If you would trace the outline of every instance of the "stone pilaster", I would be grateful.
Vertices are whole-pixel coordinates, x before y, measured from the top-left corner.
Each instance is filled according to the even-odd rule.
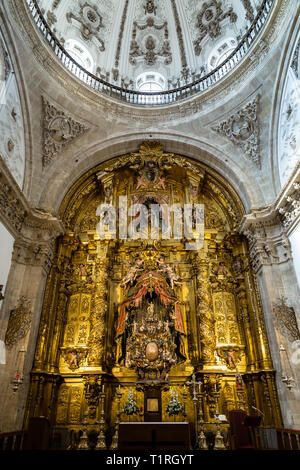
[[[30,209],[21,226],[15,241],[11,266],[7,282],[5,297],[1,312],[1,328],[0,332],[1,338],[6,344],[6,364],[0,367],[0,392],[2,399],[2,406],[0,412],[1,431],[14,431],[22,429],[25,408],[29,386],[30,376],[35,350],[46,281],[52,264],[56,238],[63,230],[61,223],[50,214]],[[22,381],[14,392],[12,382],[16,379],[17,374]],[[12,333],[16,329],[21,329],[24,333],[15,337]]]
[[[241,231],[247,236],[249,243],[250,260],[255,273],[261,297],[262,304],[273,363],[276,373],[276,378],[280,403],[283,417],[284,426],[288,428],[300,428],[300,409],[298,397],[300,381],[299,366],[296,359],[293,364],[294,343],[285,338],[280,331],[276,317],[276,307],[281,298],[285,299],[286,307],[294,309],[296,318],[299,326],[299,288],[295,273],[289,241],[277,210],[269,208],[246,215],[242,224]],[[283,377],[292,377],[294,387],[289,389],[287,382],[283,381]],[[285,354],[281,354],[284,349]]]

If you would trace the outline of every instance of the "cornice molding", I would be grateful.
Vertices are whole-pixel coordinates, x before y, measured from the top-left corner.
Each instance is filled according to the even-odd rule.
[[[64,227],[62,223],[56,216],[36,208],[30,206],[23,193],[14,179],[11,174],[2,158],[0,156],[0,211],[1,215],[0,219],[15,239],[32,240],[39,237],[39,242],[47,242],[54,239],[58,236],[64,233]]]
[[[298,225],[300,221],[300,161],[299,161],[288,180],[281,190],[274,202],[268,206],[251,210],[250,213],[245,215],[239,227],[239,231],[243,233],[248,230],[250,226],[256,227],[262,224],[268,226],[281,224],[282,228],[286,233],[288,235],[290,235]]]

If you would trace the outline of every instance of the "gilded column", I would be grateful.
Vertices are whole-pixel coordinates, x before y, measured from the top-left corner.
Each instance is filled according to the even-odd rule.
[[[237,294],[238,304],[238,319],[240,323],[243,327],[244,333],[244,338],[247,351],[247,360],[250,365],[250,370],[254,369],[258,367],[257,363],[255,363],[257,357],[257,353],[255,349],[255,343],[253,340],[253,335],[251,331],[250,314],[248,304],[247,293],[245,283],[243,279],[238,281],[238,285],[236,290]]]
[[[89,352],[89,365],[98,367],[103,365],[105,347],[104,349],[105,341],[105,324],[108,308],[107,296],[108,282],[107,284],[108,276],[108,271],[109,261],[107,257],[102,257],[97,259],[95,266],[94,277],[95,286],[94,290],[90,320],[90,333],[88,342]],[[100,250],[105,250],[105,246],[100,245]]]
[[[196,276],[196,291],[198,304],[197,307],[197,316],[199,320],[199,333],[201,348],[202,361],[206,364],[213,364],[216,360],[214,354],[216,345],[214,324],[215,324],[210,287],[209,274],[209,266],[207,258],[201,258],[198,253],[194,259],[194,265]]]

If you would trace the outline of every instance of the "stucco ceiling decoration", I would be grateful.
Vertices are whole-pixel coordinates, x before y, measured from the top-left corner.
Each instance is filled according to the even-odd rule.
[[[132,38],[129,56],[129,61],[132,65],[136,65],[138,57],[142,57],[147,65],[155,65],[158,57],[163,57],[166,65],[170,64],[172,61],[172,54],[170,50],[170,44],[168,40],[169,33],[168,32],[168,24],[166,20],[163,24],[157,24],[152,17],[147,17],[145,24],[140,24],[134,20],[132,35]],[[159,39],[159,32],[163,33],[163,37]]]
[[[231,23],[235,23],[237,20],[237,15],[230,6],[229,10],[224,12],[222,8],[222,2],[220,1],[212,0],[208,3],[204,2],[201,10],[197,16],[197,27],[201,33],[198,37],[194,42],[195,51],[196,55],[200,55],[201,51],[201,43],[205,36],[208,35],[213,39],[214,39],[221,35],[221,22],[227,17],[229,17]]]
[[[69,11],[66,16],[68,22],[71,23],[72,20],[75,20],[80,23],[81,27],[80,32],[81,32],[81,36],[85,41],[89,41],[94,35],[97,39],[100,44],[99,48],[102,53],[105,49],[104,42],[99,35],[100,29],[104,27],[103,24],[103,19],[98,10],[97,5],[90,5],[87,1],[84,4],[80,6],[79,14],[77,15]]]
[[[263,0],[243,0],[239,2],[232,0],[214,0],[205,1],[193,0],[126,0],[122,2],[115,0],[58,0],[54,1],[44,0],[36,0],[49,26],[67,50],[79,64],[108,82],[130,89],[138,89],[137,80],[141,73],[156,72],[164,77],[166,89],[182,86],[197,79],[211,70],[212,66],[209,62],[213,53],[216,61],[220,60],[233,50],[251,25]],[[86,67],[84,57],[80,62],[80,54],[90,57],[90,68]],[[73,40],[73,49],[67,46]]]

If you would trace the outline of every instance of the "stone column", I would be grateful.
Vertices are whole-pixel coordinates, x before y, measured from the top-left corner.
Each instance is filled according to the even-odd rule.
[[[299,338],[299,289],[294,269],[289,241],[279,218],[277,210],[267,209],[251,213],[245,217],[241,229],[249,241],[250,260],[255,273],[261,297],[273,365],[276,371],[276,380],[283,421],[285,428],[300,428],[300,404],[299,399],[300,377],[299,366],[297,357],[293,363],[293,355],[295,344],[284,325],[280,325],[280,317],[285,318],[289,315],[294,318],[293,327],[295,340]],[[287,382],[282,380],[286,378],[292,377],[294,386],[289,390]],[[263,332],[258,326],[258,332],[262,348],[264,347]],[[285,316],[279,313],[285,308]],[[281,354],[283,349],[286,354]]]
[[[32,366],[36,345],[46,281],[51,266],[55,244],[55,239],[63,230],[61,225],[57,219],[48,214],[32,211],[25,220],[14,245],[11,267],[7,283],[6,293],[1,313],[1,337],[4,341],[6,346],[6,364],[0,367],[0,395],[2,399],[2,405],[0,411],[0,431],[16,431],[22,429]],[[22,381],[14,392],[12,381],[16,379],[17,374]]]

